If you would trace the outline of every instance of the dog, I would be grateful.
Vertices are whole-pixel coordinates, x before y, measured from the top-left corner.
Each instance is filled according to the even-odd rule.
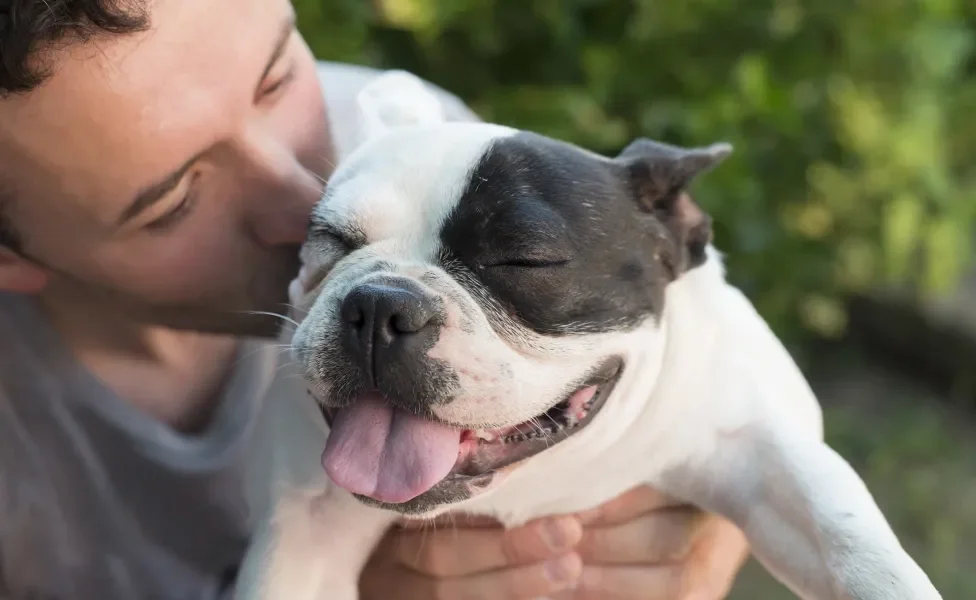
[[[356,600],[358,577],[371,550],[392,523],[401,517],[427,519],[451,510],[493,517],[512,527],[538,517],[586,510],[643,484],[731,520],[746,533],[756,559],[796,595],[807,600],[933,600],[941,598],[925,573],[904,550],[861,478],[824,440],[820,406],[793,359],[744,295],[726,281],[722,257],[713,245],[710,219],[687,192],[687,186],[731,154],[728,143],[690,149],[640,138],[611,158],[541,135],[490,123],[444,123],[426,89],[412,76],[392,71],[363,90],[364,141],[334,173],[310,223],[296,315],[304,314],[291,339],[293,362],[315,402],[281,400],[269,406],[267,445],[278,453],[270,510],[242,570],[237,597],[247,600]]]

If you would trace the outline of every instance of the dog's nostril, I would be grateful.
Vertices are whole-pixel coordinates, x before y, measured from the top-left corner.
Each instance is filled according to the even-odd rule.
[[[441,312],[439,299],[433,296],[417,284],[406,278],[396,278],[363,284],[355,288],[347,295],[340,309],[340,315],[349,332],[356,336],[363,352],[375,344],[380,347],[389,346],[401,337],[422,332],[438,319]]]
[[[341,309],[341,317],[344,322],[356,327],[360,327],[364,324],[365,320],[362,308],[357,302],[344,302]]]
[[[410,320],[401,315],[394,315],[390,320],[389,325],[392,331],[399,333],[411,333],[415,331],[415,329],[409,321]]]
[[[433,312],[423,301],[411,302],[408,301],[412,306],[394,308],[388,324],[394,333],[403,334],[417,333],[429,324],[433,317]]]

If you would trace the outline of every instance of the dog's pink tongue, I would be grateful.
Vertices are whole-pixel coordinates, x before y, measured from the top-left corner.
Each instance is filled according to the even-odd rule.
[[[380,394],[370,393],[356,400],[352,405],[337,411],[322,458],[323,467],[334,483],[351,492],[389,503],[405,502],[427,491],[449,474],[456,462],[460,445],[460,430],[430,421],[389,406]]]

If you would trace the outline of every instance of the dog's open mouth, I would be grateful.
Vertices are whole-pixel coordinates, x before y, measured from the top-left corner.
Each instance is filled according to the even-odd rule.
[[[526,459],[566,439],[586,426],[602,407],[619,375],[620,361],[614,360],[605,364],[586,380],[587,381],[546,412],[530,420],[514,426],[490,430],[464,430],[461,435],[461,444],[457,461],[451,474],[473,477],[508,466]]]
[[[489,481],[495,472],[531,457],[559,443],[586,427],[601,409],[619,377],[623,363],[618,358],[604,363],[579,386],[546,412],[520,424],[494,429],[465,429],[419,417],[391,407],[379,394],[366,394],[350,406],[342,409],[323,408],[323,413],[332,430],[323,458],[323,465],[334,482],[361,497],[381,504],[400,505],[428,495],[458,496],[458,491],[449,489]]]

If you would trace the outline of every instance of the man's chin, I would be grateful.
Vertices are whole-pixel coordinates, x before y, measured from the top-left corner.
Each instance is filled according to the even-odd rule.
[[[93,284],[59,271],[47,289],[48,298],[55,303],[71,305],[75,309],[85,305],[99,319],[120,319],[145,325],[217,335],[264,338],[278,338],[288,321],[289,304],[288,287],[297,274],[300,265],[296,249],[293,253],[282,250],[274,266],[255,267],[250,279],[244,286],[225,286],[221,289],[200,289],[197,296],[174,302],[161,302],[102,285]]]
[[[191,331],[207,334],[260,338],[277,338],[281,333],[285,324],[280,318],[258,315],[236,318],[229,318],[225,315],[199,315],[195,317],[182,317],[162,319],[157,318],[149,320],[154,324],[176,330]]]
[[[158,327],[205,334],[261,338],[275,338],[281,335],[283,329],[289,322],[287,315],[288,303],[286,290],[282,289],[280,297],[266,298],[261,301],[243,300],[231,306],[222,306],[216,303],[206,304],[201,300],[201,304],[160,304],[147,302],[121,294],[98,294],[96,306],[101,313],[108,311],[112,314],[135,323],[151,327]]]

